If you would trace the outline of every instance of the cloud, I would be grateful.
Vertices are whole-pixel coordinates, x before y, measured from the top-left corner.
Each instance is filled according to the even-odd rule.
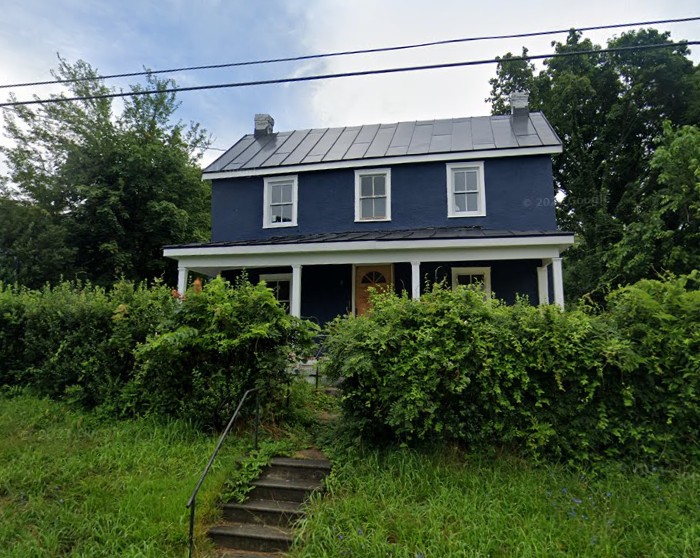
[[[505,34],[642,20],[681,17],[691,10],[691,4],[683,1],[661,3],[655,2],[628,2],[612,3],[601,0],[590,0],[584,4],[572,5],[553,0],[527,2],[501,2],[487,5],[482,2],[449,0],[438,3],[410,0],[399,2],[316,0],[309,4],[306,19],[309,32],[306,45],[311,51],[318,52],[408,44],[463,37]],[[316,126],[337,126],[489,114],[490,106],[484,101],[490,94],[489,79],[495,75],[495,64],[480,66],[335,80],[315,84],[309,91],[306,110]],[[519,53],[523,45],[528,46],[532,55],[552,52],[551,40],[564,40],[565,35],[526,39],[474,42],[382,54],[326,59],[313,70],[334,73],[373,68],[408,66],[457,61],[491,59],[509,52]],[[603,44],[615,31],[586,33],[593,41]],[[682,31],[672,36],[683,37]]]

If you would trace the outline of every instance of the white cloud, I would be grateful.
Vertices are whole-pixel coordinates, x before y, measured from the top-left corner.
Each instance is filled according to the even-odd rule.
[[[559,1],[507,2],[491,3],[454,0],[430,3],[414,0],[399,2],[317,0],[310,4],[306,15],[308,32],[307,45],[310,51],[319,52],[408,44],[463,37],[506,34],[634,21],[691,16],[698,10],[693,3],[682,1],[660,3],[651,1],[610,3],[602,0],[593,0],[575,5]],[[491,108],[485,101],[490,92],[489,79],[495,75],[495,64],[452,69],[333,80],[315,84],[309,91],[307,109],[314,126],[336,126],[488,114]],[[565,34],[540,38],[474,42],[381,54],[327,59],[313,70],[334,73],[373,68],[408,66],[457,61],[491,59],[508,51],[519,53],[524,44],[533,55],[552,52],[551,40],[564,40]],[[697,31],[696,23],[685,26],[672,26],[673,37],[684,38]],[[607,38],[624,30],[585,33],[595,42],[604,44]]]
[[[163,0],[159,2],[87,0],[4,0],[0,22],[0,84],[50,79],[49,70],[57,65],[56,52],[72,61],[82,58],[104,73],[139,71],[144,65],[157,69],[395,45],[450,38],[695,15],[697,0],[590,1],[576,4],[553,0],[516,2],[394,0],[276,0],[261,2],[210,0]],[[488,79],[495,73],[491,66],[293,84],[181,93],[181,119],[198,121],[215,135],[217,147],[227,147],[252,129],[253,114],[267,111],[275,117],[277,129],[286,129],[487,114]],[[484,58],[492,58],[507,51],[519,52],[523,42],[535,53],[549,53],[551,37],[537,40],[475,43],[293,64],[278,64],[213,71],[178,73],[177,80],[180,85],[197,85]],[[669,27],[677,38],[697,38],[697,23]],[[16,90],[21,99],[57,91],[56,86]],[[136,78],[126,78],[109,83],[126,89]],[[592,33],[591,38],[600,43],[614,32]],[[204,162],[212,160],[218,153],[210,152]],[[7,90],[0,89],[0,99],[6,99]]]

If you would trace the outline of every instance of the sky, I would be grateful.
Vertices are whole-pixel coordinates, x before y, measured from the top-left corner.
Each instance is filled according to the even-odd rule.
[[[465,37],[524,32],[700,16],[698,0],[589,0],[575,3],[566,0],[477,2],[470,0],[287,0],[3,0],[0,9],[0,85],[51,79],[50,70],[57,66],[57,53],[70,62],[82,59],[104,74],[140,71],[145,67],[155,70],[409,44]],[[211,134],[213,148],[226,149],[252,129],[255,113],[270,113],[275,120],[275,131],[483,115],[488,114],[489,79],[495,75],[495,65],[289,84],[179,93],[179,119],[198,122]],[[205,85],[379,68],[494,58],[509,51],[519,53],[525,45],[533,55],[552,52],[551,40],[564,40],[564,34],[537,38],[476,42],[388,53],[171,74],[179,86]],[[700,21],[654,26],[671,32],[672,39],[700,40]],[[11,90],[21,100],[60,91],[58,85],[28,88],[0,89],[0,100],[6,100]],[[584,33],[599,45],[626,29]],[[126,89],[141,78],[109,79],[108,85]],[[222,153],[213,149],[206,153],[201,164],[206,165]],[[700,47],[694,47],[691,59],[700,63]]]

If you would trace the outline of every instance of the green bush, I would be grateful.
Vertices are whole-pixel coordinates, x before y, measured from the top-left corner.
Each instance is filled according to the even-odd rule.
[[[194,418],[200,423],[216,427],[225,424],[246,389],[261,387],[268,401],[281,395],[281,387],[288,379],[287,369],[291,352],[304,352],[310,348],[317,327],[287,314],[264,284],[252,285],[246,279],[238,281],[234,289],[220,277],[206,285],[201,292],[190,291],[170,320],[136,350],[137,368],[131,387],[138,408],[150,413]]]
[[[619,288],[608,297],[609,318],[620,330],[629,344],[633,357],[628,359],[629,365],[620,379],[619,387],[623,397],[616,410],[615,421],[627,435],[627,444],[636,446],[642,455],[667,455],[671,458],[678,454],[700,457],[700,274],[696,272],[690,275],[665,281],[644,280],[632,285]]]
[[[287,360],[292,352],[306,350],[312,342],[317,327],[287,315],[264,285],[254,286],[242,279],[234,288],[222,279],[215,279],[200,292],[190,290],[182,302],[174,298],[168,288],[160,284],[149,287],[121,281],[108,291],[88,284],[68,282],[36,291],[0,286],[0,386],[28,386],[35,393],[53,398],[71,400],[85,408],[100,407],[102,411],[119,416],[152,414],[183,417],[211,428],[220,426],[230,415],[245,389],[261,386],[268,402],[275,396],[286,377]]]
[[[452,291],[437,285],[419,301],[392,294],[374,296],[372,313],[363,317],[337,318],[329,327],[327,373],[343,380],[343,404],[347,424],[353,433],[377,441],[389,440],[412,445],[439,440],[457,441],[473,448],[509,447],[539,457],[589,462],[604,455],[671,460],[700,455],[697,436],[700,407],[698,401],[700,308],[697,290],[688,289],[693,280],[685,278],[664,282],[650,280],[611,294],[609,312],[587,307],[563,313],[556,305],[535,307],[522,300],[509,307],[496,300],[485,300],[480,292],[463,288]]]
[[[23,293],[23,289],[6,285],[0,282],[0,387],[17,385],[23,381],[24,373],[24,348],[23,341],[26,320]]]
[[[104,369],[114,364],[107,349],[111,328],[112,305],[104,289],[87,284],[65,282],[53,287],[45,287],[39,291],[26,291],[23,296],[25,309],[24,348],[24,358],[26,370],[26,381],[40,394],[56,398],[68,396],[77,398],[87,407],[92,407],[99,403],[95,389],[95,378],[105,374]]]

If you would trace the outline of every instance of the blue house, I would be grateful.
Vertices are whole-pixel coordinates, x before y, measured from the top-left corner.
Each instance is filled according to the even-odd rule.
[[[479,282],[488,293],[512,302],[519,293],[534,303],[564,302],[561,253],[574,242],[573,235],[556,229],[551,156],[562,151],[562,143],[542,113],[528,111],[526,93],[513,97],[511,115],[274,132],[274,120],[268,115],[256,115],[254,133],[245,136],[203,171],[204,178],[212,180],[212,242],[165,247],[164,255],[179,261],[179,292],[185,292],[189,270],[209,275],[233,276],[244,269],[252,281],[264,280],[288,306],[292,314],[324,322],[342,313],[362,313],[367,309],[368,287],[391,288],[419,297],[427,282],[446,281],[453,286]]]

